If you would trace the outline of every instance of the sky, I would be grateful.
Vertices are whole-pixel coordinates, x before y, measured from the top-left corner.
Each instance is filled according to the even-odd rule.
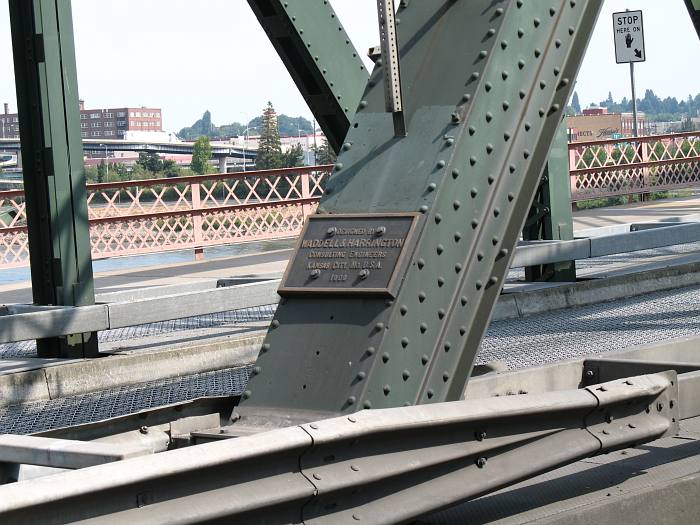
[[[164,128],[169,132],[193,124],[208,108],[216,125],[249,120],[260,114],[269,99],[280,113],[312,119],[311,113],[245,0],[72,0],[79,90],[87,108],[131,106],[162,107]],[[653,89],[660,97],[674,96],[680,99],[700,92],[700,69],[696,65],[700,57],[700,44],[682,0],[605,0],[603,7],[576,84],[582,105],[603,101],[610,91],[616,100],[631,96],[629,66],[615,64],[613,44],[612,12],[642,9],[644,14],[647,62],[636,65],[637,94],[640,99],[646,89]],[[376,0],[330,0],[361,55],[378,43]],[[15,93],[7,2],[0,0],[0,102],[10,102],[12,111],[16,110]]]

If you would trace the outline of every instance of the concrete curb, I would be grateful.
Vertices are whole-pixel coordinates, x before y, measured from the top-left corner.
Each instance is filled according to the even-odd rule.
[[[265,333],[260,332],[254,335],[247,335],[227,341],[161,351],[126,354],[50,366],[39,369],[0,375],[0,406],[50,400],[157,380],[218,370],[251,364],[256,358]],[[154,378],[154,370],[159,371]]]
[[[596,279],[526,292],[504,294],[497,303],[492,320],[497,321],[519,318],[561,309],[589,305],[638,296],[650,293],[686,287],[700,284],[700,262],[691,263],[601,279]]]

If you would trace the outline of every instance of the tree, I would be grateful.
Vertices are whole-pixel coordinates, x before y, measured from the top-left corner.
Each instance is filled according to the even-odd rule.
[[[194,144],[191,165],[191,170],[200,175],[207,174],[211,168],[209,162],[212,157],[211,145],[208,137],[202,136],[197,139]]]
[[[137,162],[138,165],[155,175],[163,170],[163,161],[157,153],[149,152],[139,152],[139,158]]]
[[[296,144],[287,150],[287,152],[283,153],[283,167],[298,167],[303,165],[304,157],[304,150],[300,144]]]
[[[268,102],[267,106],[263,112],[260,130],[260,136],[256,161],[256,169],[270,169],[279,168],[283,166],[284,161],[281,149],[281,145],[280,136],[277,124],[277,117],[272,103]]]
[[[169,178],[176,177],[180,176],[180,168],[174,160],[163,160],[163,172],[164,176]]]
[[[577,92],[574,92],[571,105],[576,114],[580,114],[581,112],[581,107],[579,97]]]
[[[321,165],[332,164],[336,162],[337,156],[334,150],[330,146],[326,138],[324,138],[320,145],[314,148],[315,156],[315,161],[316,165]]]

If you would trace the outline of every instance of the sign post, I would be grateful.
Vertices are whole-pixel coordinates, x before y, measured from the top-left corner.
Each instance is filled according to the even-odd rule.
[[[644,36],[642,10],[613,13],[613,24],[616,60],[617,64],[630,63],[631,86],[632,90],[633,120],[633,130],[634,138],[638,136],[637,104],[634,71],[634,64],[637,62],[643,62],[646,60]]]

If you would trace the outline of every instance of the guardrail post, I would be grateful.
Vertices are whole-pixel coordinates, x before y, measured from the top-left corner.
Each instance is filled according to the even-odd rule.
[[[642,193],[641,198],[642,201],[651,201],[651,190],[653,186],[653,181],[651,180],[650,169],[647,165],[642,169],[643,187],[646,191]],[[646,140],[642,140],[639,145],[639,149],[640,161],[643,163],[647,163],[650,157],[649,153],[650,143]]]
[[[308,170],[301,174],[301,191],[302,199],[309,199],[312,197],[310,187],[310,173]],[[314,208],[312,204],[305,202],[302,206],[303,217],[305,221],[313,212]]]
[[[71,7],[71,1],[51,2],[39,0],[10,0],[9,4],[22,152],[25,163],[24,174],[33,299],[36,305],[81,306],[95,304],[86,194],[86,183],[79,123],[79,108]],[[91,332],[37,340],[37,352],[40,357],[98,357],[97,333]]]
[[[568,167],[571,161],[565,122],[562,122],[549,153],[549,160],[545,168],[536,194],[523,230],[523,240],[573,240],[573,221],[571,207],[570,179]],[[525,268],[525,280],[531,282],[537,281],[566,282],[576,281],[575,260]]]
[[[198,181],[191,184],[192,212],[193,234],[195,245],[194,252],[195,260],[203,260],[204,257],[202,218],[201,195],[200,196],[201,185]]]

